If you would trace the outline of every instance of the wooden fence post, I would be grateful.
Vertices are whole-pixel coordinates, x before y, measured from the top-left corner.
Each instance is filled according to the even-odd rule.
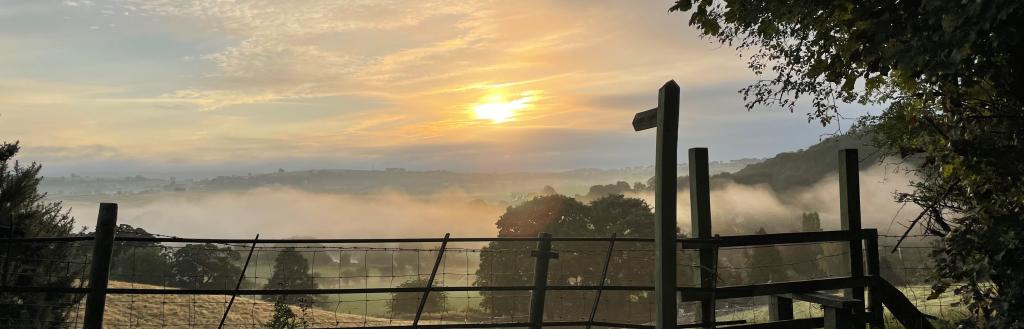
[[[108,286],[108,278],[117,221],[117,203],[100,203],[94,238],[94,244],[89,281],[89,290],[87,295],[83,325],[83,329],[101,329],[103,325],[103,318],[105,303],[106,290]]]
[[[771,295],[769,301],[769,321],[793,320],[793,300],[787,297],[776,295]]]
[[[843,230],[860,233],[862,228],[859,181],[859,158],[857,149],[844,149],[839,151],[839,155],[840,201],[841,224]],[[862,239],[859,234],[856,238],[849,240],[848,250],[850,257],[850,277],[864,278],[864,268]],[[844,296],[862,301],[860,307],[855,311],[854,318],[856,328],[864,328],[863,318],[865,297],[863,288],[844,289]]]
[[[712,229],[710,209],[710,188],[708,148],[691,148],[688,155],[691,216],[691,237],[706,239],[711,238]],[[699,248],[699,280],[701,288],[713,289],[715,273],[712,272],[716,265],[716,261],[713,248]],[[700,301],[700,315],[698,322],[704,328],[713,328],[715,320],[715,302],[712,298]]]
[[[530,315],[530,329],[541,329],[543,324],[549,262],[551,258],[558,259],[557,253],[551,251],[551,234],[542,232],[538,236],[538,241],[537,250],[532,253],[536,259],[534,275],[534,287],[531,294]]]
[[[878,246],[878,237],[877,230],[872,229],[864,231],[868,234],[865,238],[865,249],[867,261],[867,274],[874,278],[869,285],[869,296],[867,301],[869,313],[868,322],[872,329],[884,329],[883,305],[882,304],[878,287],[876,280],[881,280],[879,255]]]

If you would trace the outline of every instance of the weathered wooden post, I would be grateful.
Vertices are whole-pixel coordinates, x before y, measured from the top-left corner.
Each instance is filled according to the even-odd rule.
[[[881,280],[879,255],[878,250],[878,238],[877,229],[865,230],[866,237],[865,240],[865,249],[867,261],[867,274],[874,278],[869,286],[869,296],[867,302],[868,309],[870,314],[867,321],[872,329],[885,329],[882,304],[879,291],[879,286],[876,280]]]
[[[712,230],[710,208],[710,186],[708,148],[690,148],[688,157],[691,215],[691,236],[695,238],[710,239]],[[699,249],[699,260],[700,268],[698,272],[699,276],[700,288],[713,289],[715,285],[714,279],[715,275],[714,270],[716,263],[714,249],[705,247]],[[698,322],[704,328],[713,328],[715,321],[715,301],[711,299],[705,299],[700,302],[701,310]]]
[[[679,86],[673,80],[665,83],[659,91],[658,108],[637,113],[633,121],[635,131],[657,128],[655,179],[655,272],[656,329],[676,328],[677,312],[676,252],[677,242],[676,231],[677,227],[676,208],[677,178],[677,155],[679,112]]]
[[[108,278],[117,221],[117,203],[100,203],[94,239],[94,244],[89,281],[89,290],[87,295],[83,325],[83,329],[101,329],[103,325],[103,318],[106,292],[108,285]]]
[[[851,238],[848,244],[848,250],[850,257],[850,277],[864,278],[864,268],[862,240],[859,234],[862,230],[859,179],[859,158],[857,149],[841,149],[839,153],[840,201],[841,225],[843,230],[859,233],[855,238]],[[863,302],[865,298],[864,289],[860,287],[844,290],[844,296],[862,301],[860,307],[855,311],[854,318],[856,328],[864,328],[863,318],[864,308]]]
[[[774,321],[791,320],[794,318],[793,313],[793,299],[784,296],[772,295],[769,300],[769,320]]]
[[[558,259],[558,253],[551,251],[551,234],[542,232],[537,236],[539,237],[537,248],[532,254],[536,259],[534,275],[534,287],[531,295],[530,314],[530,329],[538,329],[542,328],[543,323],[549,264],[550,259]]]

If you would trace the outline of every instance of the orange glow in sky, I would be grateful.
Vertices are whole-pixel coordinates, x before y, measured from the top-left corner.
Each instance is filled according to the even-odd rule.
[[[495,123],[502,123],[513,120],[518,111],[528,107],[533,99],[531,96],[524,96],[520,98],[509,101],[505,101],[503,95],[497,94],[489,97],[479,104],[474,107],[473,111],[476,119],[485,120],[489,120]]]

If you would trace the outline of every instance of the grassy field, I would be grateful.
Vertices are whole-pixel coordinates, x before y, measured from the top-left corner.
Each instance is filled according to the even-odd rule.
[[[108,295],[104,317],[105,328],[217,328],[228,302],[229,296],[145,295]],[[304,311],[296,307],[291,307],[294,313],[303,315],[313,327],[359,327],[371,325],[410,324],[409,320],[365,315],[362,311],[368,308],[374,313],[387,313],[380,310],[386,309],[384,301],[363,302],[364,296],[360,295],[352,300],[326,304],[337,307],[331,310],[317,307]],[[258,328],[270,320],[273,314],[273,303],[250,297],[237,297],[225,323],[225,328]],[[109,285],[113,288],[133,288],[174,289],[155,286],[112,281]],[[71,318],[80,326],[83,308],[79,309]],[[432,315],[421,323],[438,323],[439,321],[430,319]]]
[[[104,321],[107,328],[216,328],[223,314],[228,301],[229,296],[147,295],[108,295]],[[390,294],[329,295],[314,307],[304,311],[296,307],[291,307],[293,312],[302,316],[314,327],[354,327],[410,324],[409,317],[396,317],[389,313],[386,302],[392,298]],[[953,305],[960,299],[950,293],[943,294],[938,299],[926,300],[931,288],[923,285],[905,287],[901,289],[923,312],[947,321],[933,321],[940,328],[948,326],[946,322],[964,316],[964,309]],[[236,298],[224,328],[258,328],[270,320],[273,314],[273,303],[251,296]],[[423,323],[453,323],[481,321],[479,309],[479,295],[462,293],[449,296],[446,311],[442,314],[425,314]],[[768,307],[761,305],[720,310],[717,317],[719,321],[745,320],[749,323],[768,322]],[[795,318],[822,317],[822,310],[816,305],[798,301],[793,304]],[[111,288],[125,288],[174,289],[157,286],[111,281]],[[901,328],[887,311],[886,316],[887,328]],[[82,318],[82,309],[72,316],[73,321],[80,322]]]
[[[928,300],[927,298],[931,291],[930,286],[924,285],[913,285],[899,288],[923,313],[936,317],[942,320],[934,320],[933,324],[940,328],[950,327],[949,321],[964,317],[966,310],[956,305],[960,298],[947,291],[936,299]],[[759,306],[730,312],[720,312],[717,317],[718,321],[739,320],[745,320],[749,322],[768,322],[768,306]],[[819,306],[801,301],[794,301],[794,318],[822,317],[823,313]],[[902,328],[886,309],[885,316],[887,328]]]

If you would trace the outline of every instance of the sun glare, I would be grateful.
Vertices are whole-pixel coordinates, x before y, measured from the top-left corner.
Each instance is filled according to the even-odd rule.
[[[510,101],[504,101],[503,97],[499,97],[495,96],[490,98],[484,102],[475,106],[473,111],[476,118],[483,120],[489,120],[495,123],[501,123],[513,120],[518,111],[529,106],[533,97],[526,96]]]

